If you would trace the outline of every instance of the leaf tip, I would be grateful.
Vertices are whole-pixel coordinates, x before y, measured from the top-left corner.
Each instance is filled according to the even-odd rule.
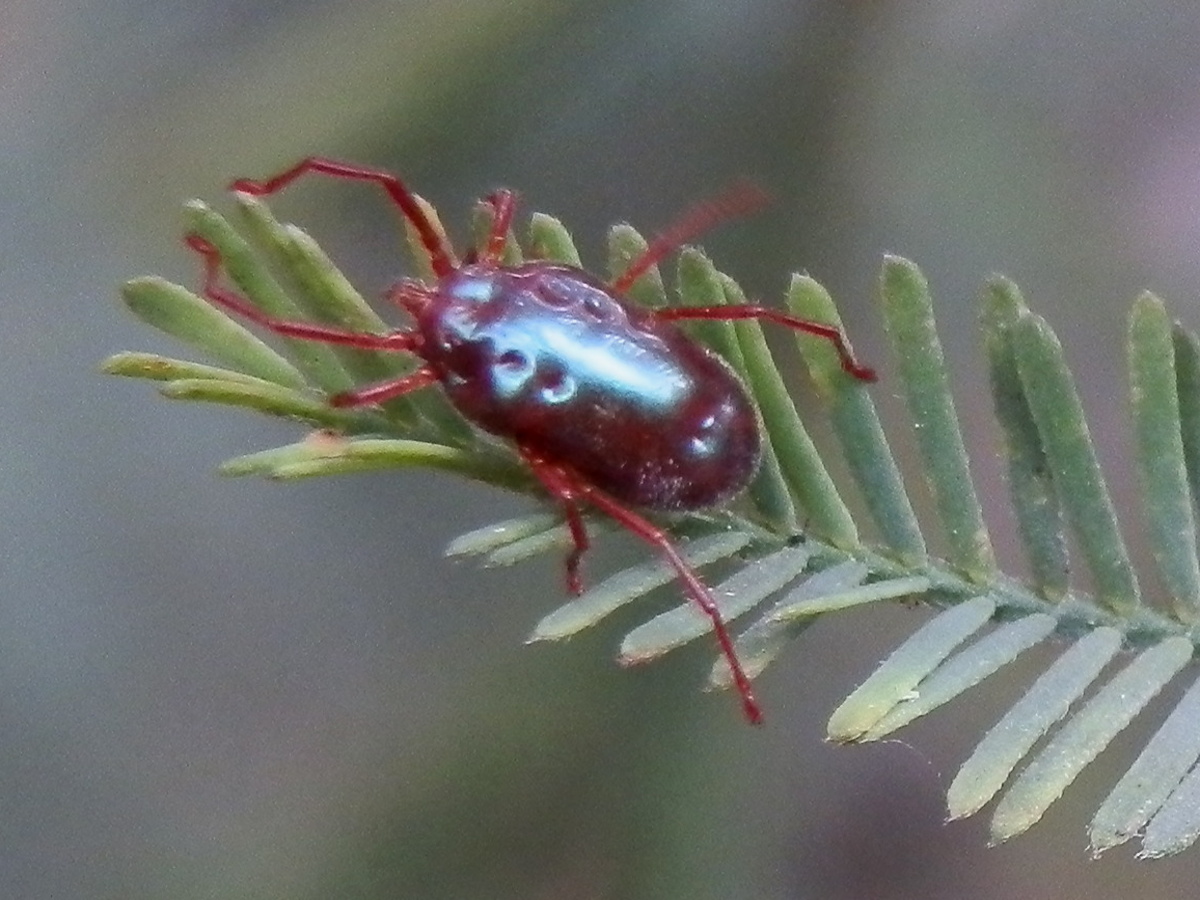
[[[100,373],[112,375],[122,374],[126,367],[131,354],[127,352],[113,354],[101,361],[97,369]]]
[[[151,306],[170,303],[177,295],[190,293],[185,289],[160,276],[142,276],[128,280],[121,286],[119,291],[122,301],[137,314],[139,310]]]

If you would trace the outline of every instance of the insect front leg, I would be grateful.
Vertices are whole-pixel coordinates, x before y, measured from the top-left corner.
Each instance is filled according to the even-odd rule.
[[[438,375],[429,367],[421,367],[403,376],[357,389],[336,394],[330,398],[330,405],[337,408],[346,408],[378,404],[439,382]]]
[[[382,187],[415,229],[428,256],[433,271],[440,277],[445,277],[455,269],[453,254],[445,239],[421,206],[416,197],[398,177],[388,171],[344,163],[323,157],[311,156],[302,160],[287,170],[265,180],[239,179],[230,184],[230,189],[256,196],[264,196],[277,192],[305,174],[321,174],[340,179],[370,182]]]
[[[196,234],[189,234],[184,239],[185,245],[201,256],[204,263],[204,277],[201,292],[206,299],[277,334],[288,337],[353,347],[362,350],[407,351],[414,349],[416,337],[411,333],[400,331],[384,334],[363,333],[322,325],[278,319],[263,312],[243,297],[220,285],[221,256],[219,251],[212,243]]]

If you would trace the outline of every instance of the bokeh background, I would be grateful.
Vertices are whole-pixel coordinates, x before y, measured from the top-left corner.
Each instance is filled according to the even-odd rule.
[[[1187,323],[1200,325],[1200,10],[1188,2],[945,0],[905,3],[702,0],[352,2],[7,0],[0,9],[0,600],[0,895],[10,898],[799,898],[1168,896],[1197,884],[1200,854],[1139,864],[1128,849],[1086,862],[1084,824],[1146,730],[1121,738],[1030,836],[987,850],[985,818],[943,826],[941,797],[959,761],[1023,683],[1011,673],[884,746],[843,750],[822,744],[824,718],[923,613],[908,609],[848,615],[815,627],[760,684],[770,726],[745,728],[731,699],[698,692],[712,649],[698,646],[641,671],[621,672],[610,661],[624,619],[562,647],[521,645],[534,622],[562,596],[557,560],[488,572],[440,558],[447,539],[534,503],[434,474],[400,473],[284,485],[218,480],[212,470],[224,458],[297,438],[297,429],[224,410],[168,405],[148,385],[97,376],[98,359],[118,349],[178,350],[132,320],[115,301],[121,280],[152,271],[192,284],[196,266],[179,245],[179,202],[196,195],[218,202],[231,176],[268,174],[310,152],[394,168],[437,204],[458,234],[471,199],[501,184],[521,189],[531,206],[561,215],[596,261],[605,225],[623,218],[651,231],[689,203],[745,175],[776,199],[765,213],[705,238],[712,255],[758,296],[774,301],[792,270],[807,269],[835,292],[860,354],[884,372],[876,396],[893,423],[900,416],[872,290],[883,251],[916,258],[934,287],[969,444],[1005,566],[1019,573],[980,363],[974,299],[990,271],[1009,273],[1061,332],[1132,533],[1122,344],[1127,306],[1141,287],[1157,289]],[[310,228],[370,295],[399,274],[399,235],[393,211],[366,188],[310,182],[275,205]]]

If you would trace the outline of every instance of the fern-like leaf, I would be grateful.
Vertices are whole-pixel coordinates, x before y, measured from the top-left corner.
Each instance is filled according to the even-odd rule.
[[[936,611],[835,711],[828,725],[831,740],[874,741],[935,710],[1051,637],[1062,651],[977,744],[947,792],[950,818],[972,815],[998,796],[992,838],[1003,841],[1027,829],[1152,698],[1191,667],[1200,597],[1195,511],[1200,474],[1200,344],[1148,293],[1132,307],[1128,345],[1135,441],[1147,534],[1168,597],[1148,604],[1141,593],[1061,346],[1047,323],[1029,311],[1014,284],[997,277],[982,298],[983,339],[1016,517],[1032,575],[1027,585],[999,573],[971,478],[926,281],[912,262],[888,256],[880,280],[883,316],[898,359],[897,380],[911,414],[925,482],[935,501],[932,528],[947,557],[934,559],[866,387],[846,377],[828,343],[802,334],[795,340],[829,420],[851,484],[838,485],[798,414],[757,322],[703,323],[696,330],[741,373],[761,409],[765,435],[764,465],[745,499],[728,509],[664,519],[691,565],[706,571],[727,620],[753,617],[735,640],[747,672],[754,678],[818,617],[865,604],[915,599]],[[191,292],[155,277],[128,283],[122,295],[135,315],[200,352],[209,364],[124,352],[103,364],[109,373],[158,381],[165,396],[246,408],[303,422],[319,431],[300,442],[229,460],[221,472],[283,479],[410,466],[439,468],[512,490],[537,492],[520,459],[471,430],[437,391],[421,391],[373,409],[332,409],[324,398],[364,381],[395,377],[413,366],[404,356],[334,348],[295,339],[266,343]],[[240,231],[202,203],[187,204],[188,227],[220,249],[230,281],[272,316],[308,318],[358,330],[381,331],[383,323],[305,233],[276,221],[261,201],[239,194]],[[1200,686],[1195,682],[1096,812],[1089,835],[1096,853],[1141,834],[1146,857],[1178,852],[1200,837]],[[565,639],[673,581],[671,567],[654,558],[612,575],[547,615],[533,630],[531,641]],[[455,540],[446,552],[499,566],[571,546],[571,536],[556,513],[538,513],[478,529]],[[622,662],[648,661],[709,632],[710,621],[683,602],[631,629],[621,647]],[[696,249],[679,254],[675,302],[702,305],[745,302],[738,285]],[[535,213],[525,246],[535,257],[579,264],[571,237],[556,219]],[[796,275],[785,296],[790,312],[838,325],[833,300],[812,278]],[[648,245],[630,226],[616,226],[609,235],[609,271],[618,274]],[[664,278],[653,266],[629,290],[635,301],[658,307],[669,301]],[[1069,581],[1068,531],[1093,579],[1095,596],[1074,592]],[[729,687],[729,667],[718,657],[709,678],[713,687]],[[857,522],[842,493],[855,489],[867,515]],[[420,243],[410,232],[417,275],[430,276]],[[522,243],[510,238],[505,259],[520,260]],[[486,234],[488,208],[480,208],[474,233]]]

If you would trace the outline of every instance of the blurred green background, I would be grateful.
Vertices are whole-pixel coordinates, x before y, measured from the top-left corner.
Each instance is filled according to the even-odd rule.
[[[600,259],[604,226],[625,218],[647,231],[741,176],[763,185],[776,201],[761,215],[723,227],[704,244],[753,294],[775,303],[791,270],[806,269],[834,291],[860,355],[884,373],[875,395],[894,424],[900,417],[872,292],[882,252],[901,252],[922,264],[933,286],[973,458],[1006,568],[1019,573],[976,335],[974,297],[990,271],[1010,274],[1062,334],[1131,533],[1140,527],[1127,474],[1122,341],[1127,307],[1138,288],[1153,287],[1195,328],[1200,277],[1200,11],[1194,5],[947,0],[911,3],[683,0],[359,2],[8,0],[0,11],[0,362],[7,387],[0,396],[0,895],[12,898],[961,898],[1153,896],[1195,887],[1200,854],[1140,865],[1126,849],[1086,864],[1084,823],[1138,744],[1125,735],[1030,836],[988,851],[984,818],[942,826],[941,794],[972,743],[1022,687],[1011,674],[886,745],[847,751],[822,744],[825,717],[923,613],[907,609],[854,614],[816,626],[760,683],[768,727],[744,727],[732,698],[699,693],[713,648],[698,646],[641,671],[622,672],[610,661],[620,630],[608,625],[565,646],[521,646],[533,623],[563,595],[558,560],[487,573],[440,558],[450,537],[533,504],[435,474],[401,473],[286,485],[218,480],[212,470],[222,458],[298,438],[297,428],[224,411],[165,404],[146,385],[96,376],[96,361],[117,349],[177,350],[119,310],[115,286],[149,271],[194,284],[197,266],[179,245],[179,202],[196,195],[217,202],[232,176],[264,176],[312,152],[395,169],[433,202],[460,237],[471,199],[501,184],[521,190],[529,206],[562,216],[591,260]],[[393,211],[368,188],[310,181],[274,206],[311,229],[370,297],[398,275],[400,236]]]

